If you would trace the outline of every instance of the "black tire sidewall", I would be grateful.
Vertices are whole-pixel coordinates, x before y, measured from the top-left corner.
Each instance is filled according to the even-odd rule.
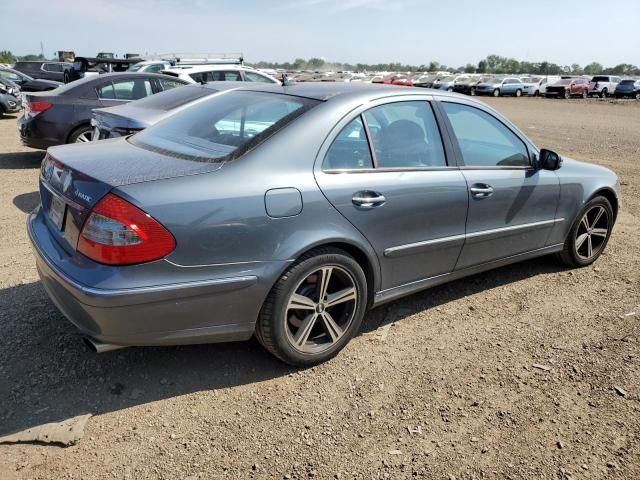
[[[276,294],[271,298],[270,341],[276,351],[276,355],[285,362],[297,366],[308,366],[321,363],[335,356],[359,331],[367,306],[367,283],[365,273],[355,259],[345,253],[337,251],[322,253],[303,260],[289,269],[279,280],[274,288]],[[295,349],[289,342],[286,331],[286,321],[284,317],[288,300],[293,291],[301,281],[318,268],[331,265],[341,267],[351,275],[358,291],[358,302],[353,320],[342,337],[332,346],[319,354],[308,354]]]
[[[565,246],[565,251],[569,256],[571,261],[575,266],[582,267],[587,266],[595,262],[600,256],[605,249],[611,236],[614,222],[613,210],[609,201],[604,196],[597,196],[587,202],[575,219],[566,241]],[[600,250],[596,256],[590,259],[585,259],[577,255],[575,247],[576,232],[585,213],[589,210],[598,205],[604,207],[607,213],[609,220],[608,234]]]

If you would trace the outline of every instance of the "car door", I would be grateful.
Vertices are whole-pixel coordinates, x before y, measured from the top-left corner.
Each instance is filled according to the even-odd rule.
[[[388,289],[452,271],[463,244],[468,199],[465,179],[456,165],[448,163],[440,132],[432,106],[427,100],[396,101],[389,103],[388,98],[367,109],[362,107],[338,124],[320,152],[315,171],[317,182],[326,197],[369,241],[379,257],[382,273],[382,290]]]
[[[559,181],[555,172],[534,168],[531,161],[532,147],[516,133],[513,128],[493,114],[472,104],[451,100],[439,102],[452,136],[452,142],[460,157],[461,170],[467,182],[469,203],[465,242],[459,259],[456,265],[457,270],[543,248],[554,225],[560,220],[555,218],[559,195]]]

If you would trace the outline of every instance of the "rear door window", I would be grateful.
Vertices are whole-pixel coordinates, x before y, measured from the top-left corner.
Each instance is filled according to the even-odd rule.
[[[371,136],[378,168],[385,168],[444,167],[446,163],[445,155],[441,137],[431,105],[425,101],[410,101],[385,104],[366,111],[364,115],[366,121],[376,133]]]
[[[241,75],[239,71],[212,71],[210,72],[206,72],[206,76],[205,81],[242,81]]]
[[[140,99],[150,95],[153,93],[150,80],[142,78],[137,79],[114,81],[115,82],[110,82],[98,88],[98,96],[103,99],[130,101]]]
[[[244,72],[244,76],[246,81],[256,82],[267,83],[274,83],[272,80],[265,76],[255,72],[245,71]]]
[[[184,86],[184,83],[171,79],[160,79],[159,82],[163,91],[172,89],[177,87]]]
[[[529,166],[529,158],[527,148],[523,141],[501,122],[491,115],[477,108],[461,104],[448,102],[442,102],[441,104],[451,124],[466,166],[491,167],[501,166],[508,167],[516,166],[521,167]]]

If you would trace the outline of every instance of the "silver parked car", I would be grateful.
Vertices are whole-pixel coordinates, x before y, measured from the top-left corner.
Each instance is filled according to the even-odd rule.
[[[331,84],[252,85],[207,98],[134,135],[100,142],[50,148],[42,164],[40,184],[41,205],[27,220],[42,283],[54,303],[100,351],[134,345],[163,345],[243,340],[255,335],[270,352],[291,365],[310,365],[332,358],[357,333],[367,309],[423,289],[513,262],[554,253],[569,266],[578,267],[594,263],[607,244],[619,207],[618,177],[606,168],[562,158],[552,151],[537,148],[518,128],[490,107],[461,95],[398,87],[335,83]]]

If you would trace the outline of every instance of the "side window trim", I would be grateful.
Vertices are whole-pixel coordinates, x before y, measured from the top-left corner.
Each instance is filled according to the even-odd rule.
[[[368,147],[371,155],[373,166],[373,170],[378,169],[379,166],[376,152],[373,144],[372,137],[368,124],[363,111],[358,116],[363,125]]]
[[[488,111],[473,105],[464,101],[453,101],[449,99],[444,100],[439,99],[434,103],[438,103],[438,108],[441,112],[442,120],[445,125],[453,147],[458,165],[460,169],[469,170],[529,170],[535,168],[532,159],[532,154],[531,145],[516,132],[501,120]],[[492,117],[515,136],[524,146],[528,156],[529,165],[525,166],[482,166],[466,165],[459,145],[452,126],[445,112],[440,104],[441,102],[457,104],[477,109]]]

